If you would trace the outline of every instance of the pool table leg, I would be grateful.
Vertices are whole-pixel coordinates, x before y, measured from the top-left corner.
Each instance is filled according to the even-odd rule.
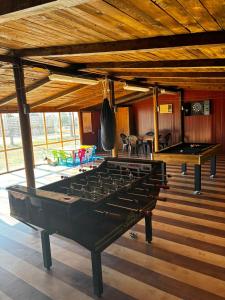
[[[152,239],[152,214],[150,211],[149,213],[145,215],[145,225],[146,241],[147,243],[151,243]]]
[[[187,164],[185,163],[184,162],[181,166],[181,173],[182,175],[186,175],[187,173]]]
[[[201,192],[201,165],[199,164],[195,164],[195,189],[194,194],[200,194]]]
[[[212,156],[211,159],[211,167],[210,178],[213,179],[215,177],[216,173],[216,156]]]

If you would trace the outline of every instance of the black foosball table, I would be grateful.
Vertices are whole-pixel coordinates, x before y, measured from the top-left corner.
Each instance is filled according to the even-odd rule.
[[[167,188],[166,167],[165,163],[158,161],[151,161],[136,159],[129,159],[107,158],[98,167],[90,169],[72,177],[35,189],[17,185],[8,188],[10,208],[11,216],[27,224],[41,228],[41,236],[43,255],[43,259],[45,268],[50,269],[52,264],[50,242],[50,235],[56,233],[62,236],[72,239],[91,251],[94,293],[99,297],[103,292],[101,257],[101,252],[112,243],[143,218],[145,219],[145,225],[146,241],[151,243],[152,237],[152,211],[155,207],[160,188]]]

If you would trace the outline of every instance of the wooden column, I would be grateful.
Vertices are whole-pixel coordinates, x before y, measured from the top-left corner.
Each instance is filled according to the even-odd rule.
[[[31,130],[30,123],[29,112],[29,108],[27,104],[24,80],[24,74],[23,67],[21,59],[17,58],[13,64],[13,68],[15,83],[17,99],[20,122],[22,140],[24,159],[26,178],[28,188],[29,187],[35,187],[35,180],[33,166],[33,150]]]
[[[80,143],[82,146],[83,142],[83,124],[82,113],[79,109],[78,113],[79,127],[80,139]]]
[[[157,152],[159,151],[159,140],[158,117],[158,87],[154,87],[153,92],[153,107],[154,123],[154,151]]]
[[[182,88],[179,92],[179,96],[180,108],[181,124],[180,123],[181,136],[180,134],[181,138],[181,142],[184,142],[184,112],[183,108],[184,98],[184,92]]]
[[[113,110],[114,108],[115,118],[115,125],[116,127],[117,112],[117,108],[115,104],[115,100],[114,87],[114,82],[113,80],[109,80],[109,93],[110,103]],[[118,157],[118,142],[116,136],[117,138],[116,132],[115,134],[115,141],[114,148],[112,150],[112,157]],[[114,131],[117,131],[117,127],[116,130]]]

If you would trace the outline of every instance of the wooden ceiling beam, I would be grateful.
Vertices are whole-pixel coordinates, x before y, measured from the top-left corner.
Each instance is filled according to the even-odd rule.
[[[49,77],[42,79],[38,81],[33,84],[32,84],[27,87],[26,88],[26,94],[37,89],[38,88],[42,86],[48,82],[49,82],[49,78],[47,78]],[[0,106],[5,105],[10,102],[14,100],[16,100],[16,93],[14,93],[11,95],[6,97],[1,100],[0,101]]]
[[[151,50],[168,49],[185,48],[187,49],[195,47],[208,46],[213,46],[225,44],[225,36],[224,31],[215,31],[213,32],[208,32],[185,34],[181,34],[166,36],[160,36],[147,38],[143,38],[131,40],[127,40],[108,42],[101,43],[83,44],[62,46],[58,46],[35,48],[24,49],[16,51],[16,54],[21,57],[33,56],[52,56],[50,57],[59,56],[69,56],[93,54],[107,53],[109,54],[125,52],[127,53],[135,51]]]
[[[134,62],[130,61],[118,62],[88,63],[86,64],[86,68],[97,69],[112,69],[116,68],[127,69],[149,69],[168,68],[172,69],[181,68],[197,68],[220,67],[225,67],[225,59],[219,59],[221,58],[217,59],[205,59],[183,60],[172,60],[150,61],[140,61]]]
[[[120,77],[124,76],[125,77],[145,78],[210,78],[225,78],[225,72],[145,72],[141,73],[133,72],[117,72],[113,75]]]
[[[25,18],[29,16],[36,15],[51,10],[60,9],[64,9],[70,7],[79,5],[91,1],[89,0],[28,0],[24,1],[14,0],[9,0],[5,1],[1,1],[0,10],[0,24],[7,22],[16,20],[21,18]]]
[[[41,105],[48,103],[62,97],[72,93],[78,90],[84,86],[82,85],[78,85],[74,86],[59,92],[53,95],[41,100],[34,103],[30,105],[30,108],[34,108]]]

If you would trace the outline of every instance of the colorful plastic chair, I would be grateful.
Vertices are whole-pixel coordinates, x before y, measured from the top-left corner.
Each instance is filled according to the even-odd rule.
[[[81,165],[85,157],[86,149],[79,149],[78,151],[78,155],[80,162]]]

